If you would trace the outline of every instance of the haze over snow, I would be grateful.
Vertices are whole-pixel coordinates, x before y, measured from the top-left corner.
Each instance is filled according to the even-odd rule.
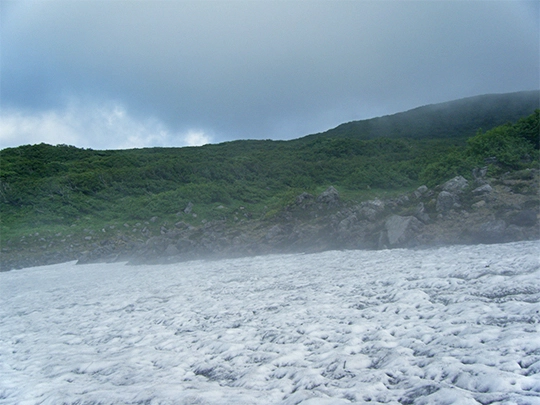
[[[171,265],[137,266],[114,264],[77,265],[70,263],[0,273],[0,404],[293,404],[316,405],[359,403],[414,404],[540,404],[540,269],[538,240],[497,245],[457,246],[423,250],[333,251],[309,255],[277,255],[214,261],[195,261]]]

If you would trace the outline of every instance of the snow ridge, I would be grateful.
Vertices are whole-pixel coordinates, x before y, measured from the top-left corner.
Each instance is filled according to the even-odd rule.
[[[298,254],[134,267],[117,264],[76,265],[71,263],[0,273],[0,404],[341,404],[354,403],[421,404],[540,404],[540,245],[537,241],[482,246],[456,246],[425,250],[333,251],[308,255]]]

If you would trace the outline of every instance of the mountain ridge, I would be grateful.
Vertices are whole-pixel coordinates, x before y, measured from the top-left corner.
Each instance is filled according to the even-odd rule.
[[[430,137],[456,136],[440,129],[447,127],[451,121],[462,120],[464,115],[470,116],[472,112],[480,118],[465,127],[458,127],[460,136],[473,136],[478,129],[488,130],[496,126],[515,121],[521,117],[530,114],[536,109],[540,107],[540,90],[525,91],[506,93],[496,93],[480,95],[420,106],[405,111],[362,120],[355,120],[341,124],[334,128],[318,133],[305,136],[300,139],[322,137],[351,137],[361,139],[371,139],[383,136],[388,136],[388,132],[407,126],[414,125],[407,132],[399,131],[399,133],[390,137],[422,138],[427,137],[426,130],[435,128]],[[426,120],[426,114],[445,113],[437,120]],[[495,107],[497,111],[497,115],[491,123],[481,119],[486,116],[493,117]],[[418,129],[421,135],[412,132]],[[458,107],[458,115],[454,112]]]

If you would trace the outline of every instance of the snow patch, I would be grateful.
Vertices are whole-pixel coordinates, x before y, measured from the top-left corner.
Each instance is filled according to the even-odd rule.
[[[119,264],[94,264],[79,266],[71,263],[0,273],[0,404],[190,404],[295,404],[314,405],[360,403],[421,404],[534,404],[540,402],[540,270],[538,241],[485,246],[458,246],[426,250],[336,251],[307,255],[275,255],[208,262],[197,261],[164,266],[126,266]]]

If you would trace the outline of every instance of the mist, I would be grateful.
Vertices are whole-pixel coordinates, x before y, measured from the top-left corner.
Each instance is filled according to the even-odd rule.
[[[318,404],[381,403],[487,403],[528,402],[537,398],[539,334],[538,241],[484,246],[458,246],[417,251],[401,249],[378,251],[332,251],[310,255],[277,255],[216,261],[194,261],[169,265],[130,267],[120,263],[77,266],[72,263],[0,273],[0,353],[3,359],[0,369],[0,391],[3,404],[38,403],[196,403]]]

